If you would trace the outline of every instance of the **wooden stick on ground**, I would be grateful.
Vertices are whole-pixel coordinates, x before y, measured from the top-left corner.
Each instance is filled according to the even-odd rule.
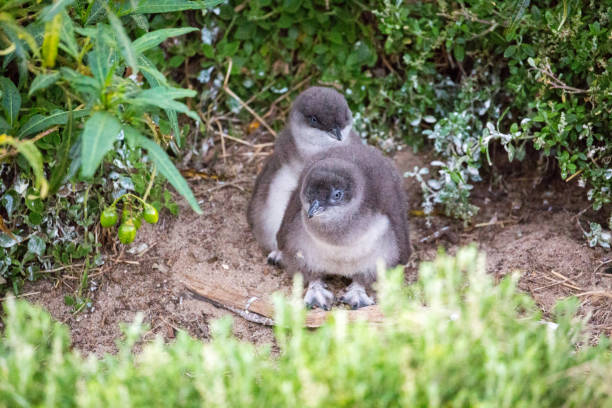
[[[258,294],[254,296],[250,295],[245,296],[234,290],[217,286],[208,285],[187,276],[183,276],[182,282],[198,299],[203,300],[221,308],[234,312],[246,320],[257,323],[267,325],[276,325],[273,319],[274,315],[274,307],[267,299],[267,295]],[[366,320],[372,323],[382,323],[383,316],[377,305],[375,305],[355,310],[346,310],[349,321]],[[314,328],[321,326],[327,319],[330,312],[319,310],[312,310],[307,313],[306,318],[305,327]]]

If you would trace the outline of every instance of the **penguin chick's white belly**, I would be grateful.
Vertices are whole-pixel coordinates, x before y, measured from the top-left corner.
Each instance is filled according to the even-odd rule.
[[[372,217],[364,231],[362,231],[356,239],[345,245],[334,245],[319,239],[310,232],[305,231],[302,244],[298,245],[299,249],[296,253],[298,260],[303,263],[313,272],[340,275],[349,277],[357,273],[375,273],[378,260],[384,261],[386,265],[390,265],[397,261],[399,253],[393,232],[390,226],[390,222],[387,216],[381,214],[377,214]]]
[[[293,164],[284,164],[275,174],[269,187],[266,205],[263,210],[261,216],[263,227],[265,246],[273,250],[277,249],[276,234],[280,228],[285,211],[292,193],[297,187],[299,175],[301,170],[300,166]]]

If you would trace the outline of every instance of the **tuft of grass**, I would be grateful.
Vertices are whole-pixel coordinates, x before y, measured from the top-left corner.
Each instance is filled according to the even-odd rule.
[[[345,311],[335,311],[327,323],[314,332],[304,329],[305,312],[301,300],[301,283],[296,281],[292,299],[276,298],[278,324],[275,334],[281,352],[275,357],[268,347],[260,348],[232,337],[232,319],[226,318],[213,323],[213,340],[204,344],[181,332],[174,343],[164,344],[160,338],[145,345],[140,353],[134,353],[133,348],[145,330],[140,317],[125,329],[118,355],[107,355],[100,359],[71,350],[67,328],[51,319],[48,313],[23,301],[8,300],[5,304],[5,331],[0,340],[0,405],[11,406],[236,406],[307,406],[311,407],[434,406],[557,407],[612,406],[612,388],[608,378],[612,368],[610,342],[603,338],[596,347],[587,346],[584,322],[575,316],[576,299],[570,299],[556,306],[556,325],[542,324],[541,315],[531,299],[517,290],[517,275],[509,276],[496,285],[485,271],[485,257],[473,248],[461,249],[456,256],[440,255],[434,262],[422,264],[419,281],[410,287],[404,286],[401,267],[380,274],[379,289],[381,305],[387,317],[381,326],[373,326],[363,322],[349,323]]]

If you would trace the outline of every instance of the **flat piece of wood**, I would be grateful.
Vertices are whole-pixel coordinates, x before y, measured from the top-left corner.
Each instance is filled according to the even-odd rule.
[[[268,299],[268,295],[260,294],[252,294],[244,295],[231,288],[227,288],[204,283],[190,277],[184,276],[182,281],[186,288],[194,294],[196,298],[210,303],[217,307],[225,309],[237,314],[246,320],[260,324],[269,325],[275,325],[274,319],[274,308],[272,304]],[[384,317],[377,304],[355,310],[345,310],[349,321],[365,320],[371,323],[381,323]],[[305,326],[311,328],[315,328],[320,326],[326,321],[329,316],[330,312],[318,309],[307,312]]]

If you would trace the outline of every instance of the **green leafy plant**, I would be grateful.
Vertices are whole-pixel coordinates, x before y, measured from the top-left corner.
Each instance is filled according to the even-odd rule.
[[[20,278],[33,279],[40,268],[49,269],[54,262],[67,263],[89,255],[99,245],[92,231],[105,203],[125,194],[146,194],[140,181],[153,173],[146,192],[158,209],[168,207],[177,212],[160,180],[166,180],[186,199],[195,212],[202,213],[192,192],[166,152],[166,148],[182,146],[182,136],[178,114],[184,114],[199,124],[199,117],[180,100],[195,97],[196,91],[175,87],[146,55],[170,38],[183,36],[198,29],[190,27],[149,29],[147,14],[202,9],[215,2],[144,0],[133,2],[9,0],[0,4],[0,98],[3,115],[0,119],[0,146],[7,146],[2,152],[0,202],[3,207],[0,237],[0,284],[12,282],[14,291],[18,291]],[[151,212],[148,204],[141,209]]]
[[[349,323],[346,311],[336,311],[323,326],[314,331],[304,329],[305,311],[301,298],[302,286],[298,279],[291,299],[276,298],[276,341],[279,352],[272,354],[269,346],[257,348],[232,336],[232,319],[225,318],[212,324],[213,339],[203,344],[180,331],[172,344],[164,344],[160,338],[142,345],[142,351],[135,353],[134,348],[146,330],[140,314],[134,324],[125,327],[118,354],[85,358],[70,347],[70,337],[66,327],[52,320],[48,313],[28,303],[11,299],[5,303],[5,329],[0,340],[0,400],[8,405],[123,406],[310,406],[314,407],[395,406],[527,406],[550,407],[612,406],[612,389],[608,380],[612,362],[609,340],[602,338],[597,346],[588,346],[583,321],[574,316],[578,301],[572,298],[556,306],[555,323],[542,321],[542,316],[530,298],[517,289],[517,276],[508,276],[496,285],[486,272],[484,257],[472,248],[459,251],[456,257],[441,255],[432,263],[422,263],[418,283],[405,287],[401,268],[380,274],[379,291],[385,322],[377,327],[364,322]]]
[[[422,113],[430,114],[434,129],[416,119],[414,123],[423,125],[422,133],[432,140],[434,149],[441,157],[435,164],[441,169],[428,180],[422,180],[425,210],[431,211],[432,203],[440,204],[448,214],[468,220],[476,212],[469,202],[470,181],[478,181],[485,162],[490,142],[494,141],[504,146],[510,160],[523,160],[527,144],[556,160],[563,179],[580,176],[581,185],[589,185],[588,196],[597,211],[612,201],[610,188],[612,148],[608,134],[612,109],[610,59],[612,40],[609,36],[611,6],[598,2],[573,0],[535,4],[522,0],[496,3],[475,0],[461,3],[438,2],[422,4],[387,2],[376,11],[382,31],[386,34],[385,51],[403,54],[404,67],[414,73],[407,84],[414,87],[425,87],[428,103],[419,107]],[[450,84],[444,91],[435,89],[442,83]],[[418,171],[409,173],[417,177]]]

